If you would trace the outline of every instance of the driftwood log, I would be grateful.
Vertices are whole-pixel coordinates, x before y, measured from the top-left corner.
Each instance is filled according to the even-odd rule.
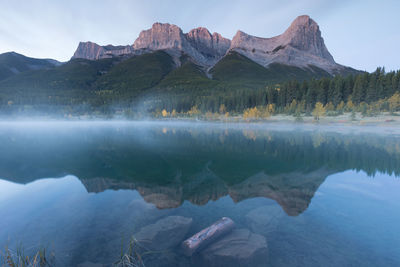
[[[232,231],[234,227],[234,223],[233,220],[227,217],[224,217],[219,220],[213,224],[197,233],[183,242],[182,245],[183,251],[186,256],[190,256],[201,249],[205,247],[220,237]]]

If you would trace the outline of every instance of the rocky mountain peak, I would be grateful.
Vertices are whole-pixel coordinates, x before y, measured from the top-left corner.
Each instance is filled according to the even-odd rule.
[[[80,43],[73,58],[97,59],[128,54],[140,54],[158,50],[164,50],[173,56],[175,62],[179,65],[181,55],[186,54],[194,63],[210,68],[231,50],[235,51],[265,67],[272,63],[278,63],[305,68],[313,65],[334,74],[344,67],[336,63],[324,44],[318,24],[306,14],[296,18],[283,34],[269,38],[256,37],[239,30],[232,40],[223,37],[218,33],[211,34],[207,28],[199,27],[185,33],[177,25],[166,23],[155,22],[150,29],[143,30],[132,46],[100,46],[91,42]]]
[[[293,47],[298,49],[302,51],[306,51],[312,54],[323,58],[332,62],[334,62],[333,58],[330,54],[325,46],[318,24],[307,15],[303,15],[296,18],[292,23],[288,29],[283,33],[282,38],[285,42]]]
[[[151,29],[145,30],[140,33],[138,38],[134,41],[133,48],[136,49],[148,49],[152,50],[173,49],[182,49],[184,42],[184,36],[182,30],[177,26],[172,24],[164,23],[160,23],[158,22],[153,24]]]
[[[72,58],[83,58],[91,60],[95,60],[105,58],[109,58],[115,56],[119,56],[126,55],[134,53],[133,49],[130,45],[122,46],[112,46],[114,45],[101,46],[95,43],[89,41],[87,42],[80,42],[77,49],[74,54]]]
[[[199,38],[208,39],[212,39],[212,36],[208,29],[203,27],[199,27],[194,29],[193,29],[187,33],[187,36],[190,38]]]
[[[230,49],[238,52],[258,63],[266,67],[272,63],[278,63],[301,67],[307,67],[313,65],[332,73],[343,66],[337,65],[325,45],[318,24],[307,15],[297,17],[283,34],[270,38],[262,38],[253,36],[240,31],[237,32],[232,41]]]
[[[211,34],[207,29],[203,27],[199,27],[191,30],[186,36],[190,44],[204,56],[207,58],[217,59],[225,55],[230,46],[230,40],[223,37],[219,33],[215,33]]]
[[[72,58],[84,58],[92,60],[97,59],[101,56],[100,55],[104,53],[104,48],[103,48],[95,43],[89,41],[87,42],[80,42]]]
[[[298,16],[291,24],[289,28],[298,27],[308,27],[312,25],[318,27],[317,23],[307,15],[300,15],[302,16]]]

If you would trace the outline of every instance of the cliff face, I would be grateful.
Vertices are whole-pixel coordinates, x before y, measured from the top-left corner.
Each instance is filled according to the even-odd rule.
[[[185,46],[185,37],[182,31],[178,26],[170,24],[154,23],[151,29],[145,30],[140,33],[138,38],[135,41],[133,45],[134,49],[146,49],[153,50],[174,49],[178,49],[182,50]]]
[[[279,63],[298,67],[307,68],[311,65],[318,67],[332,74],[342,71],[346,68],[336,63],[324,44],[318,24],[308,16],[304,15],[295,19],[290,26],[283,34],[270,38],[264,38],[253,36],[239,30],[232,40],[225,38],[218,33],[211,34],[206,28],[200,27],[192,30],[185,34],[178,26],[166,23],[154,23],[150,29],[142,31],[132,46],[100,46],[92,42],[80,43],[73,57],[78,58],[97,59],[115,56],[140,54],[160,50],[164,50],[174,57],[178,63],[180,56],[185,54],[198,65],[209,67],[214,65],[230,51],[235,51],[265,67],[272,63]]]
[[[101,46],[95,43],[89,42],[81,42],[78,47],[72,58],[83,58],[93,60],[118,56],[140,54],[160,50],[165,50],[176,59],[185,54],[189,56],[196,64],[207,66],[212,66],[221,58],[225,55],[230,46],[230,40],[223,37],[217,33],[212,34],[205,28],[195,28],[185,35],[178,26],[166,23],[154,23],[150,29],[142,31],[132,46]]]
[[[178,26],[169,24],[155,23],[150,30],[142,31],[136,40],[133,45],[134,49],[143,49],[152,51],[159,50],[165,50],[174,56],[180,56],[181,54],[185,54],[189,56],[198,64],[206,66],[213,66],[218,60],[224,56],[230,45],[230,40],[223,38],[220,34],[214,33],[212,36],[206,28],[195,28],[185,35]]]
[[[270,38],[263,38],[252,36],[240,31],[234,36],[230,49],[240,53],[265,67],[272,63],[280,63],[293,66],[306,67],[313,65],[326,70],[331,73],[335,71],[344,68],[335,62],[332,56],[327,49],[324,43],[318,24],[308,16],[300,16],[294,20],[288,29],[281,35]]]
[[[200,27],[190,31],[186,36],[191,45],[205,57],[211,59],[216,58],[220,58],[225,55],[230,46],[231,41],[229,39],[222,37],[219,33],[215,33],[211,34],[206,28]]]
[[[83,58],[91,60],[95,60],[99,59],[108,58],[115,56],[128,55],[134,53],[134,49],[130,46],[112,46],[114,45],[101,46],[95,43],[91,42],[80,42],[77,49],[74,54],[72,58]]]

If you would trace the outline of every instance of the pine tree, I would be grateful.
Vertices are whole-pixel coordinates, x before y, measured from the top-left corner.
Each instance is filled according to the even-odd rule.
[[[341,77],[335,77],[335,86],[332,101],[335,107],[336,106],[343,100],[344,80]]]
[[[352,92],[354,85],[354,76],[352,75],[350,75],[345,78],[343,94],[343,100],[347,100],[348,98],[352,93]]]
[[[330,84],[330,80],[327,78],[322,78],[320,81],[319,85],[319,89],[317,93],[316,100],[317,101],[322,103],[325,104],[328,102],[327,99]]]
[[[364,101],[365,88],[366,80],[366,75],[359,75],[355,80],[352,96],[352,101],[357,104],[362,103],[360,102]]]
[[[379,72],[378,73],[378,69],[376,72],[370,75],[370,78],[368,82],[367,92],[366,93],[365,100],[367,103],[371,103],[376,100],[377,96],[377,76]]]

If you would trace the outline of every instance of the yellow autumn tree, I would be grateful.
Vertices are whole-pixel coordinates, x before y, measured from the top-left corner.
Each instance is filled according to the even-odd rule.
[[[327,103],[325,106],[325,110],[328,111],[333,111],[335,109],[333,103],[331,102]]]
[[[169,113],[165,110],[167,109],[163,109],[161,113],[163,117],[167,117]]]
[[[320,118],[320,117],[325,115],[326,110],[324,106],[321,102],[317,102],[315,105],[315,107],[312,113],[314,117],[314,119],[318,121]]]
[[[268,111],[270,114],[274,114],[275,112],[275,104],[268,104]]]
[[[351,98],[349,98],[346,105],[346,111],[350,111],[349,112],[354,110],[354,105]]]
[[[389,111],[392,113],[396,111],[400,108],[400,95],[397,91],[395,94],[388,99],[389,107]]]
[[[186,113],[190,116],[196,116],[200,114],[200,112],[197,107],[198,106],[194,106]]]
[[[175,109],[173,109],[171,113],[171,117],[176,117],[177,115],[177,113]]]
[[[243,118],[246,120],[252,119],[256,119],[260,117],[260,111],[256,108],[258,107],[253,107],[255,108],[249,108],[244,110],[243,114]]]

